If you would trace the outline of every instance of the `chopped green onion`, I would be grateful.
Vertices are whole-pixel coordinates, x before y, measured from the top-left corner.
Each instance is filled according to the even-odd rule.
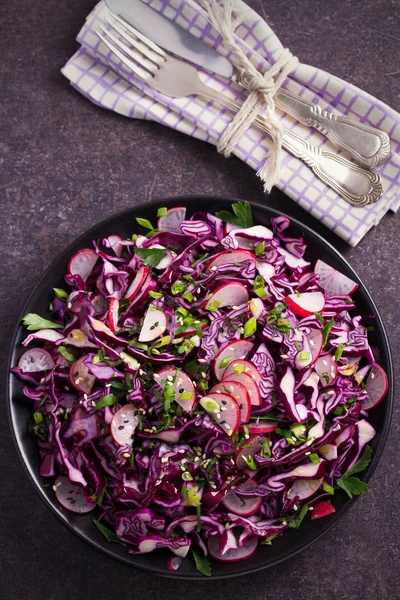
[[[334,495],[334,488],[329,485],[328,484],[324,482],[322,486],[322,489],[327,493]]]
[[[103,408],[107,406],[111,406],[119,402],[117,401],[119,400],[117,396],[113,394],[109,394],[101,398],[95,405],[95,409],[99,409]]]
[[[184,293],[188,286],[188,284],[182,281],[178,280],[173,283],[171,287],[171,291],[173,295],[182,294]]]
[[[148,293],[150,297],[155,298],[153,299],[158,299],[162,297],[163,295],[162,293],[156,292],[152,290],[151,289]]]
[[[253,456],[249,455],[242,455],[243,460],[245,461],[248,467],[252,470],[257,470],[257,465]]]
[[[189,302],[193,302],[194,298],[193,294],[189,292],[186,292],[183,297],[183,298]]]
[[[161,217],[166,215],[168,209],[165,207],[160,207],[157,212],[157,217]]]
[[[263,253],[265,249],[265,241],[261,241],[263,242],[259,243],[255,249],[255,255],[257,256]]]
[[[212,312],[216,312],[221,304],[221,301],[217,300],[215,300],[211,302],[206,306],[206,309]]]
[[[193,398],[193,392],[184,392],[180,394],[179,399],[184,401],[189,400]]]
[[[147,229],[152,230],[154,229],[150,221],[149,220],[138,217],[136,217],[136,220],[138,224]]]
[[[245,338],[249,337],[254,334],[257,328],[257,322],[255,317],[253,315],[244,325],[244,336]]]
[[[219,366],[220,369],[227,367],[229,365],[233,358],[233,356],[227,356],[229,357],[225,357],[221,362]]]
[[[168,335],[162,337],[153,344],[152,347],[153,349],[158,348],[160,348],[166,345],[170,342],[170,336]]]
[[[234,373],[238,376],[243,373],[245,369],[244,365],[240,364],[235,364],[233,370],[234,368]]]
[[[345,346],[343,344],[339,344],[335,352],[335,360],[338,361],[339,361],[343,353],[344,349]]]
[[[37,425],[43,422],[43,416],[41,412],[39,411],[35,411],[33,416],[34,418],[35,424]]]
[[[64,289],[58,288],[53,288],[55,295],[58,299],[63,300],[67,299],[68,295],[68,294]]]
[[[320,459],[318,455],[315,453],[313,453],[309,455],[309,459],[310,459],[312,463],[317,464],[321,463],[320,462]]]
[[[311,353],[306,351],[304,351],[299,353],[299,359],[303,361],[309,360],[311,356]]]

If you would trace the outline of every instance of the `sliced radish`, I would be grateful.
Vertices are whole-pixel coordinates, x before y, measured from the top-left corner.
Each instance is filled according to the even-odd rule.
[[[223,393],[210,393],[201,399],[200,403],[203,407],[218,424],[225,433],[230,436],[234,435],[238,430],[240,423],[240,413],[239,406],[234,397],[229,394]]]
[[[260,452],[260,451],[267,439],[266,437],[258,435],[253,435],[245,442],[244,447],[239,448],[235,453],[234,459],[236,466],[240,469],[247,469],[248,467],[247,462],[242,457],[247,456],[253,457]]]
[[[311,520],[320,519],[335,513],[336,511],[334,507],[332,505],[330,501],[323,501],[316,504],[313,508],[313,510],[311,516]]]
[[[368,395],[367,399],[363,400],[362,407],[365,410],[370,410],[376,407],[383,400],[387,393],[388,389],[388,378],[383,368],[376,363],[371,370],[367,380],[365,390],[367,391]]]
[[[221,244],[226,248],[239,249],[249,249],[254,248],[257,242],[263,241],[273,238],[273,232],[265,226],[258,225],[247,228],[231,230],[226,237],[221,240]]]
[[[251,408],[251,404],[250,397],[244,385],[240,383],[227,380],[225,380],[220,383],[216,385],[211,388],[210,393],[227,393],[233,396],[238,403],[241,417],[241,423],[247,423],[250,417]]]
[[[298,479],[294,482],[293,486],[289,489],[287,494],[288,498],[292,498],[297,497],[301,500],[307,499],[313,495],[321,486],[323,482],[323,477],[318,479]]]
[[[175,392],[175,400],[182,408],[186,412],[190,412],[192,411],[196,401],[196,396],[194,384],[188,375],[181,370],[170,367],[171,368],[166,368],[153,375],[154,379],[161,385],[163,386],[165,380],[170,382]],[[184,399],[181,399],[182,395]]]
[[[210,554],[214,559],[220,562],[238,562],[247,559],[253,555],[258,545],[258,536],[250,537],[243,546],[236,549],[231,549],[227,551],[222,555],[219,551],[220,539],[222,537],[218,534],[209,537],[207,547]]]
[[[186,207],[174,207],[169,209],[168,209],[165,215],[158,218],[157,228],[162,231],[168,231],[173,232],[180,233],[180,223],[185,220],[186,214]]]
[[[275,269],[273,265],[269,263],[265,262],[258,261],[257,260],[256,265],[258,272],[264,279],[268,281],[269,280],[275,275]]]
[[[91,512],[97,506],[90,496],[85,496],[83,487],[71,482],[68,477],[60,476],[55,481],[54,486],[57,499],[62,506],[73,513],[84,514]]]
[[[115,442],[121,446],[127,445],[132,445],[134,432],[139,423],[138,413],[138,409],[132,405],[128,404],[120,408],[114,415],[111,422],[111,433]]]
[[[337,450],[338,450],[337,444],[333,443],[329,443],[319,447],[318,451],[321,456],[326,460],[331,461],[336,459],[338,454]]]
[[[338,366],[339,373],[344,376],[351,376],[357,371],[361,358],[360,356],[358,357],[349,357],[347,363],[342,365]]]
[[[73,387],[83,394],[90,394],[96,378],[90,373],[84,362],[88,357],[88,355],[84,355],[72,364],[70,368],[69,375],[69,379]]]
[[[314,269],[314,273],[319,275],[318,285],[324,289],[329,295],[350,295],[358,289],[359,285],[348,277],[338,271],[321,260],[317,260]]]
[[[148,274],[149,274],[150,270],[147,266],[143,265],[138,271],[135,277],[125,293],[125,297],[130,301],[133,300],[141,289]]]
[[[58,332],[53,329],[43,329],[31,334],[26,337],[22,343],[23,346],[27,346],[30,342],[35,340],[44,341],[48,341],[54,343],[64,338],[64,334]]]
[[[87,248],[78,251],[71,257],[68,263],[68,271],[70,275],[78,275],[85,281],[87,280],[93,269],[98,259],[98,254],[92,249]]]
[[[123,237],[118,234],[111,234],[106,238],[108,245],[114,252],[116,256],[120,258],[122,254],[124,248],[124,244],[120,243],[123,241]]]
[[[176,571],[179,568],[183,561],[183,558],[176,556],[168,559],[167,564],[167,568],[172,571]]]
[[[139,342],[150,342],[163,335],[167,327],[167,318],[164,312],[160,310],[152,310],[149,308],[146,313],[142,327],[138,338]]]
[[[243,373],[249,376],[258,384],[263,380],[258,370],[254,364],[240,357],[231,362],[226,369],[223,374],[223,379],[228,378],[232,375],[239,375]]]
[[[33,348],[26,351],[21,357],[19,361],[18,366],[22,371],[24,373],[29,373],[40,372],[50,370],[54,368],[55,364],[50,354],[45,350],[41,348]]]
[[[118,343],[127,344],[127,341],[115,335],[111,329],[111,328],[101,321],[90,316],[87,317],[87,318],[95,334],[99,334],[99,337],[102,338],[105,336],[111,340]]]
[[[95,311],[94,314],[96,315],[104,313],[107,309],[108,307],[108,303],[106,298],[99,293],[94,296],[93,296],[91,300],[91,304],[93,305]]]
[[[245,386],[250,397],[252,407],[253,406],[258,406],[262,404],[262,400],[257,382],[256,383],[255,379],[248,374],[243,372],[239,376],[234,373],[227,374],[226,377],[230,381],[239,383]]]
[[[239,359],[243,359],[247,356],[254,346],[253,342],[240,339],[226,344],[219,352],[214,359],[213,368],[216,378],[220,381],[223,375],[232,364]],[[224,365],[221,368],[221,363]]]
[[[222,501],[223,506],[230,512],[237,515],[245,517],[251,516],[258,512],[261,506],[263,500],[261,496],[253,497],[242,497],[237,495],[236,491],[232,491],[224,497]],[[239,486],[243,491],[254,490],[257,486],[253,479],[248,481]]]
[[[312,358],[312,364],[316,361],[320,354],[322,350],[323,342],[323,336],[320,330],[313,327],[310,332],[307,337],[308,337],[309,344]]]
[[[297,466],[287,472],[274,475],[268,478],[267,483],[270,488],[274,491],[282,491],[286,487],[284,482],[290,479],[316,480],[320,481],[326,469],[326,461],[322,460],[317,464],[313,463],[308,463]],[[305,489],[303,493],[307,493]],[[321,485],[322,481],[318,484]],[[295,495],[293,492],[292,497]]]
[[[338,374],[338,366],[334,356],[327,354],[319,357],[316,361],[314,365],[315,370],[319,377],[320,377],[320,381],[323,387],[331,385],[335,380]]]
[[[310,272],[303,273],[299,279],[299,286],[302,285],[302,286],[308,282],[313,276],[314,278],[314,274],[312,271],[308,271]]]
[[[251,435],[271,433],[275,431],[279,427],[279,423],[277,421],[270,420],[260,421],[258,424],[254,423],[248,423],[248,430]]]
[[[321,312],[325,305],[325,298],[323,293],[319,292],[308,292],[300,294],[291,294],[285,297],[285,301],[293,312],[301,316],[308,316],[313,314],[316,312]]]
[[[222,266],[228,264],[241,264],[250,261],[255,264],[255,256],[251,252],[244,250],[235,250],[232,252],[221,252],[215,255],[210,261],[205,269],[205,273],[209,273],[217,270],[217,267]]]
[[[261,299],[259,298],[252,298],[249,303],[249,309],[253,316],[257,319],[261,316],[265,308],[263,303]]]
[[[119,304],[119,300],[115,298],[111,298],[109,307],[108,318],[110,328],[113,333],[117,330],[118,318]]]
[[[237,282],[232,282],[230,283],[225,283],[212,292],[211,296],[204,302],[204,307],[207,311],[210,307],[217,307],[213,310],[227,306],[229,307],[234,306],[238,306],[249,301],[249,294],[246,286]]]
[[[287,266],[293,269],[300,269],[304,271],[306,269],[310,266],[310,262],[308,262],[301,258],[295,256],[283,248],[279,247],[278,246],[277,251],[285,257],[285,262]]]

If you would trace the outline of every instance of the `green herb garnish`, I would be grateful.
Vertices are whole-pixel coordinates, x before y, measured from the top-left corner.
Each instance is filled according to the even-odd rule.
[[[111,406],[117,403],[118,403],[119,399],[115,394],[109,394],[101,398],[95,405],[95,409],[99,409],[103,408],[107,406]]]
[[[136,248],[135,253],[141,258],[143,258],[146,265],[152,267],[156,267],[166,255],[167,251],[166,249],[152,248]]]
[[[257,321],[255,317],[253,315],[244,325],[244,338],[250,337],[252,335],[256,332],[257,326]]]
[[[211,565],[209,560],[197,551],[191,549],[191,551],[195,561],[196,569],[201,573],[206,576],[211,576]]]
[[[43,329],[55,329],[63,327],[63,325],[59,324],[53,322],[43,318],[39,315],[34,313],[29,313],[23,317],[22,321],[29,331],[37,331]]]
[[[75,361],[75,357],[73,353],[69,352],[65,346],[62,345],[58,347],[58,353],[59,353],[67,360],[71,362],[73,362]]]
[[[58,288],[53,288],[53,290],[55,294],[56,297],[61,300],[66,300],[68,296],[68,294],[64,289]]]
[[[222,211],[215,213],[215,216],[227,223],[237,225],[243,228],[248,228],[253,226],[253,220],[251,207],[248,202],[239,202],[232,204],[233,214],[227,211]]]
[[[354,466],[341,476],[336,482],[339,487],[345,491],[351,499],[354,495],[358,495],[368,492],[368,486],[357,477],[353,477],[354,474],[365,470],[368,466],[371,460],[372,450],[370,446],[366,446],[361,457]]]
[[[114,532],[104,525],[99,521],[95,519],[93,519],[93,521],[95,525],[100,532],[109,542],[114,542],[124,546],[126,546],[126,544],[120,540]]]
[[[146,219],[138,217],[136,217],[136,220],[139,225],[145,228],[150,230],[154,230],[154,229],[150,221]]]

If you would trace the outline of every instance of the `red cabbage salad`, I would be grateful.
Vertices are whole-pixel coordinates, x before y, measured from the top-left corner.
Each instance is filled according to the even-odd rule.
[[[81,514],[92,513],[94,524],[109,542],[123,544],[130,553],[148,553],[163,547],[169,550],[168,568],[176,570],[188,554],[202,574],[210,576],[212,560],[235,563],[251,556],[259,545],[269,545],[291,528],[306,527],[309,519],[329,518],[335,511],[335,496],[345,493],[351,498],[369,489],[356,475],[368,466],[375,431],[368,421],[368,414],[385,396],[388,386],[386,373],[377,362],[352,296],[359,285],[320,259],[313,265],[304,258],[306,247],[303,239],[289,236],[289,219],[278,215],[266,225],[254,225],[250,204],[238,202],[228,211],[211,214],[199,212],[187,219],[184,207],[160,208],[156,227],[146,219],[136,218],[142,232],[126,240],[116,233],[77,252],[69,259],[64,288],[54,288],[48,319],[29,312],[22,321],[30,333],[21,344],[28,347],[13,370],[24,382],[24,395],[34,404],[30,428],[37,441],[41,459],[40,474],[50,479],[57,500],[64,509]]]

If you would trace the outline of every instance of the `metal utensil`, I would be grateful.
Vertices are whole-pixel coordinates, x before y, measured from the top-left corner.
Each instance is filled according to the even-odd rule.
[[[274,99],[278,108],[306,126],[314,128],[327,137],[334,146],[349,153],[358,163],[371,168],[377,167],[384,163],[390,155],[390,138],[385,132],[347,117],[341,116],[322,109],[317,105],[281,88]],[[107,5],[112,13],[117,14],[165,50],[169,51],[207,70],[231,79],[235,73],[231,62],[178,25],[139,0],[106,0]],[[246,88],[246,80],[238,80]]]
[[[118,16],[110,14],[106,19],[111,29],[101,26],[101,32],[97,32],[99,37],[120,60],[139,78],[143,80],[151,87],[171,97],[183,97],[193,95],[201,95],[237,112],[242,105],[204,84],[200,79],[196,70],[192,65],[169,55],[150,40]],[[292,132],[284,131],[283,144],[285,149],[308,165],[319,179],[334,190],[353,206],[364,206],[376,201],[384,193],[379,175],[365,169],[341,156],[318,149]],[[270,132],[267,121],[259,115],[254,123],[260,129],[268,133]],[[116,34],[125,40],[128,44],[121,40]]]

